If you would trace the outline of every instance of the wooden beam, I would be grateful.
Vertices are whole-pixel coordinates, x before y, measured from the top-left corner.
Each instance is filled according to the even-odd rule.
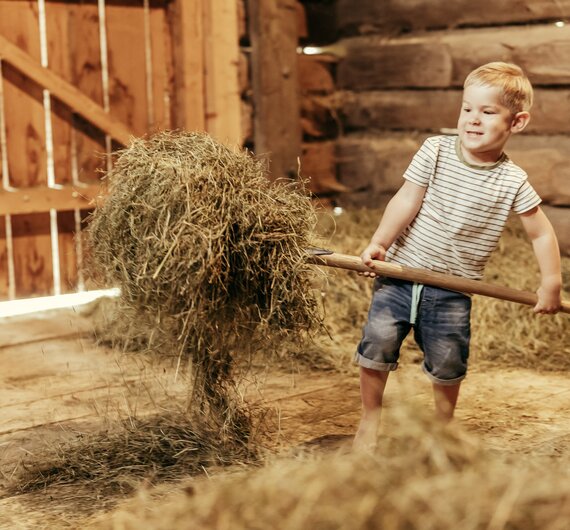
[[[270,159],[270,171],[273,178],[294,177],[297,173],[297,161],[301,153],[300,96],[297,49],[298,43],[298,13],[295,0],[248,0],[250,31],[250,36],[252,47],[252,77],[254,112],[254,136],[255,152],[259,155],[267,155]]]
[[[378,35],[345,39],[342,43],[346,51],[346,57],[338,64],[337,81],[340,88],[357,91],[391,88],[438,88],[461,87],[467,74],[478,66],[491,61],[513,62],[522,67],[535,87],[541,86],[568,85],[570,81],[570,64],[567,59],[570,36],[570,26],[557,27],[553,24],[542,24],[526,27],[488,28],[447,31],[432,31],[418,35],[393,38],[388,38]]]
[[[368,0],[337,0],[336,14],[340,30],[344,33],[364,30],[370,32],[371,28],[384,32],[446,27],[504,25],[515,23],[522,23],[564,20],[570,18],[570,2],[563,0],[500,0],[479,0],[475,3],[471,0],[392,0],[388,1]]]
[[[172,116],[172,122],[176,128],[204,131],[205,127],[204,35],[203,24],[203,9],[202,0],[174,0],[169,4],[168,18],[172,34],[174,73],[174,112]]]
[[[360,133],[345,135],[336,142],[337,173],[342,183],[355,190],[366,190],[363,198],[363,205],[372,205],[380,194],[394,194],[402,184],[402,176],[416,151],[431,133],[405,132]],[[527,172],[529,181],[545,203],[560,206],[570,206],[570,192],[568,185],[570,174],[566,153],[570,152],[570,138],[564,135],[546,136],[521,134],[512,137],[506,148],[507,155]]]
[[[206,129],[209,133],[220,141],[235,146],[241,146],[242,142],[241,114],[239,72],[239,62],[238,3],[234,0],[205,0],[203,5],[204,13],[205,62],[206,104]]]
[[[447,89],[445,90],[383,90],[359,92],[346,92],[337,93],[336,97],[339,104],[344,126],[349,130],[389,129],[396,130],[415,130],[439,132],[441,128],[456,128],[462,97],[462,89]],[[568,118],[570,111],[570,92],[567,88],[553,89],[539,88],[534,91],[534,99],[529,126],[525,129],[525,133],[542,134],[570,134],[570,125]]]
[[[12,191],[0,191],[0,215],[14,215],[49,212],[52,208],[58,211],[67,211],[77,209],[86,209],[94,207],[93,201],[97,196],[101,195],[102,191],[101,185],[92,185],[84,187],[68,186],[64,186],[60,188],[45,188],[41,187],[31,188],[23,188]]]
[[[0,58],[9,64],[43,88],[48,90],[50,94],[71,108],[71,110],[90,122],[109,135],[120,144],[127,145],[130,141],[131,133],[125,125],[105,112],[104,109],[69,83],[48,69],[43,67],[23,50],[0,35]]]

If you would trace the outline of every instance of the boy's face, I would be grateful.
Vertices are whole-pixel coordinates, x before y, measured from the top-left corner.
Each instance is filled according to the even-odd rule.
[[[464,89],[462,106],[458,121],[458,132],[463,152],[467,159],[472,162],[489,163],[497,161],[501,155],[506,142],[514,130],[515,117],[507,107],[500,102],[501,91],[499,88],[490,86],[470,85]]]

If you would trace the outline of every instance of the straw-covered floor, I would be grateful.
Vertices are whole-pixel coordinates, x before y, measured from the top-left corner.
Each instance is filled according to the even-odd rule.
[[[149,490],[142,490],[136,499],[111,515],[100,519],[96,527],[109,530],[130,529],[260,530],[270,528],[277,530],[317,529],[354,530],[376,529],[395,530],[425,529],[442,530],[565,530],[570,519],[570,482],[569,463],[544,459],[525,460],[491,454],[483,450],[475,440],[456,426],[443,427],[432,418],[406,407],[389,409],[384,422],[389,426],[381,436],[377,450],[371,453],[306,454],[293,459],[272,460],[264,467],[226,476],[217,476],[210,480],[189,482],[177,491],[157,500]]]

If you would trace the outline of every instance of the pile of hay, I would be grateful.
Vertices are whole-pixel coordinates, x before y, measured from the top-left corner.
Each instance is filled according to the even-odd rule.
[[[473,296],[471,362],[491,361],[495,364],[546,370],[570,369],[570,346],[568,340],[570,316],[566,314],[550,315],[536,315],[528,306],[481,296]],[[368,311],[373,281],[344,270],[326,269],[327,280],[321,284],[325,313],[324,322],[331,339],[323,335],[317,339],[318,348],[312,353],[338,369],[350,369],[352,358]],[[540,283],[540,276],[533,250],[518,219],[511,218],[486,269],[485,281],[520,289],[534,291]],[[321,216],[318,229],[323,237],[327,239],[326,246],[339,252],[357,255],[365,248],[382,215],[382,209],[351,209],[334,218],[329,215]],[[418,361],[422,356],[410,335],[404,344],[402,362]],[[563,298],[570,299],[570,258],[562,257]]]
[[[73,485],[79,488],[86,487],[88,491],[85,496],[89,498],[109,497],[109,504],[116,503],[119,497],[129,494],[143,483],[166,482],[198,474],[203,474],[205,469],[251,463],[258,460],[256,437],[250,430],[252,421],[239,425],[232,423],[230,431],[221,432],[216,421],[209,422],[207,418],[197,421],[195,415],[186,411],[173,409],[157,414],[139,418],[131,417],[122,420],[119,425],[110,425],[106,430],[94,433],[79,433],[75,439],[46,449],[39,460],[36,455],[30,454],[20,463],[17,472],[8,479],[6,489],[9,495],[33,492],[51,486]],[[91,503],[90,508],[95,509],[95,504]]]
[[[196,388],[212,403],[218,401],[225,384],[231,380],[232,358],[235,353],[245,351],[256,341],[274,340],[275,335],[308,331],[318,328],[320,316],[310,280],[314,271],[306,262],[306,252],[315,222],[315,213],[308,196],[300,183],[269,181],[263,164],[246,152],[235,152],[203,133],[163,132],[146,139],[134,139],[129,147],[117,153],[113,168],[107,176],[109,191],[91,216],[86,233],[89,251],[90,273],[100,284],[121,288],[121,316],[134,326],[168,338],[177,354],[190,360],[197,379]],[[217,408],[227,406],[223,398]]]
[[[174,494],[157,501],[143,491],[136,501],[101,521],[97,527],[106,529],[167,528],[174,530],[185,528],[231,530],[271,528],[277,530],[310,528],[360,530],[375,528],[402,530],[417,528],[448,530],[510,529],[515,530],[562,530],[570,517],[570,478],[560,462],[543,460],[528,464],[519,459],[485,453],[471,437],[454,427],[443,427],[425,415],[402,409],[392,411],[387,423],[392,427],[384,433],[374,454],[338,454],[318,457],[310,455],[271,463],[263,468],[204,481],[191,482]]]

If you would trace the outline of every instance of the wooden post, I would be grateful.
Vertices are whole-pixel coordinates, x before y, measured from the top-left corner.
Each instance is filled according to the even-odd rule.
[[[204,0],[205,79],[206,87],[206,129],[209,133],[220,141],[232,146],[242,146],[241,106],[239,79],[239,69],[238,2],[234,0]]]
[[[267,155],[270,159],[270,170],[273,178],[295,177],[297,173],[297,161],[301,154],[300,100],[297,64],[298,26],[297,0],[248,0],[250,37],[252,46],[252,78],[254,110],[254,138],[255,152],[259,155]]]
[[[174,71],[174,103],[172,107],[175,111],[172,117],[172,123],[174,127],[188,130],[205,130],[204,50],[203,19],[203,0],[174,0],[169,6],[169,22],[171,27]]]

